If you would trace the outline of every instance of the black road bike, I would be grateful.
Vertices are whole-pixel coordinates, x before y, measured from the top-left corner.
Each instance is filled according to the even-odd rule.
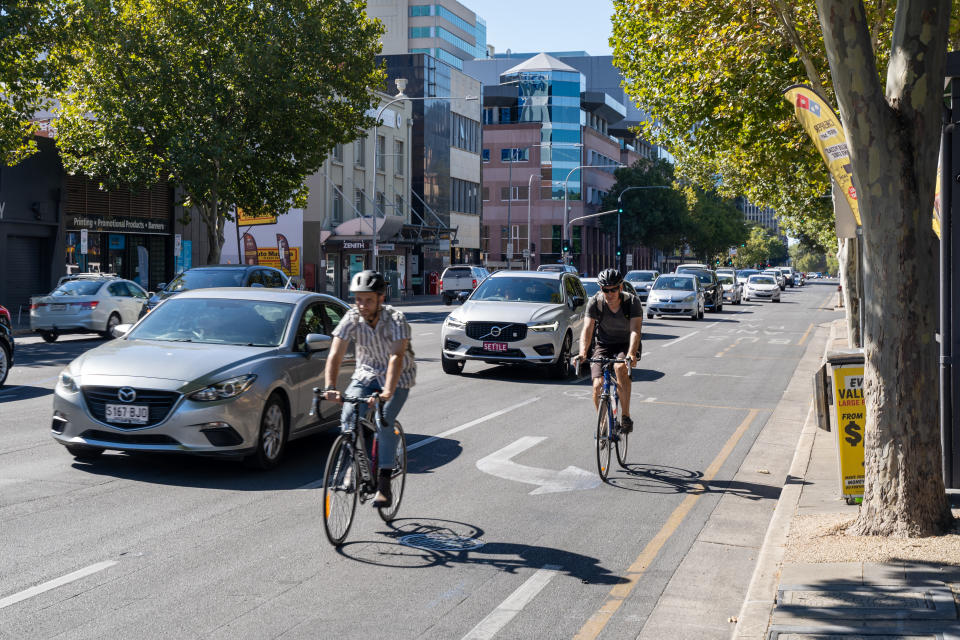
[[[616,450],[616,458],[622,468],[626,468],[626,459],[628,447],[629,434],[622,431],[620,420],[620,405],[617,386],[614,371],[614,364],[627,362],[627,359],[591,358],[587,362],[600,364],[602,368],[602,392],[599,400],[596,437],[596,452],[597,466],[600,477],[606,482],[609,472],[612,448]]]

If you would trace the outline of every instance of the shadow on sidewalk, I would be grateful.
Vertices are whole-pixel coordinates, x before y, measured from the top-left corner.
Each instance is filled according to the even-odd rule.
[[[783,487],[764,484],[726,480],[702,481],[703,473],[677,467],[643,464],[628,464],[626,471],[622,470],[608,479],[608,484],[623,489],[645,493],[680,494],[696,495],[709,493],[734,495],[752,500],[777,500]]]

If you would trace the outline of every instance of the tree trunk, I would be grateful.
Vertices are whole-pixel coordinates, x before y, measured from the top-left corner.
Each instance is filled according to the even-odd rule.
[[[860,307],[861,301],[857,291],[858,275],[858,250],[856,238],[846,238],[840,240],[841,250],[839,263],[840,267],[840,280],[842,289],[843,303],[845,309],[848,338],[848,344],[850,348],[857,348],[862,346],[862,337],[860,333]]]
[[[952,519],[941,473],[938,403],[937,313],[938,267],[936,238],[930,229],[940,125],[940,95],[944,73],[949,0],[899,0],[885,96],[881,86],[862,2],[843,0],[816,0],[837,97],[847,136],[853,168],[859,179],[859,201],[864,233],[864,326],[866,425],[864,502],[850,532],[862,535],[922,536],[942,533],[950,527]]]
[[[220,264],[222,248],[224,242],[224,228],[225,218],[219,214],[218,210],[215,206],[211,206],[207,203],[199,207],[205,226],[207,232],[208,246],[207,264]]]

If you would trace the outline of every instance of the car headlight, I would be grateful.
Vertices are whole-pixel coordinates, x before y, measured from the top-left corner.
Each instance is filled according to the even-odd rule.
[[[71,393],[75,393],[79,392],[79,387],[74,377],[69,374],[65,369],[59,376],[59,382],[64,389]]]
[[[693,300],[695,297],[695,295],[696,294],[692,293],[682,298],[683,299],[680,300],[684,302]]]
[[[235,397],[241,394],[249,388],[258,377],[254,374],[249,374],[231,378],[204,388],[189,395],[189,399],[200,401],[212,401],[226,399]]]
[[[445,326],[451,329],[464,329],[467,324],[452,315],[448,315],[445,320],[444,323]]]
[[[556,331],[559,327],[559,321],[555,321],[552,323],[548,323],[534,324],[528,325],[529,331],[534,332],[551,332]]]

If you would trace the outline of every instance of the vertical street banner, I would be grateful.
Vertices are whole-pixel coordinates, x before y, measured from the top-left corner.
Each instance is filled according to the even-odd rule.
[[[866,420],[865,415],[865,402],[863,390],[864,376],[864,365],[849,366],[845,365],[833,365],[832,370],[834,385],[836,424],[837,449],[841,496],[849,499],[863,496],[864,478],[864,450],[863,439]]]
[[[807,85],[793,85],[784,92],[785,99],[794,107],[796,116],[820,153],[826,165],[849,205],[858,226],[862,224],[859,212],[856,189],[853,185],[853,172],[844,130],[837,115],[824,99]]]
[[[941,192],[942,168],[943,150],[941,141],[941,152],[938,157],[938,165],[936,178],[934,206],[932,226],[934,231],[939,239],[941,235]]]

